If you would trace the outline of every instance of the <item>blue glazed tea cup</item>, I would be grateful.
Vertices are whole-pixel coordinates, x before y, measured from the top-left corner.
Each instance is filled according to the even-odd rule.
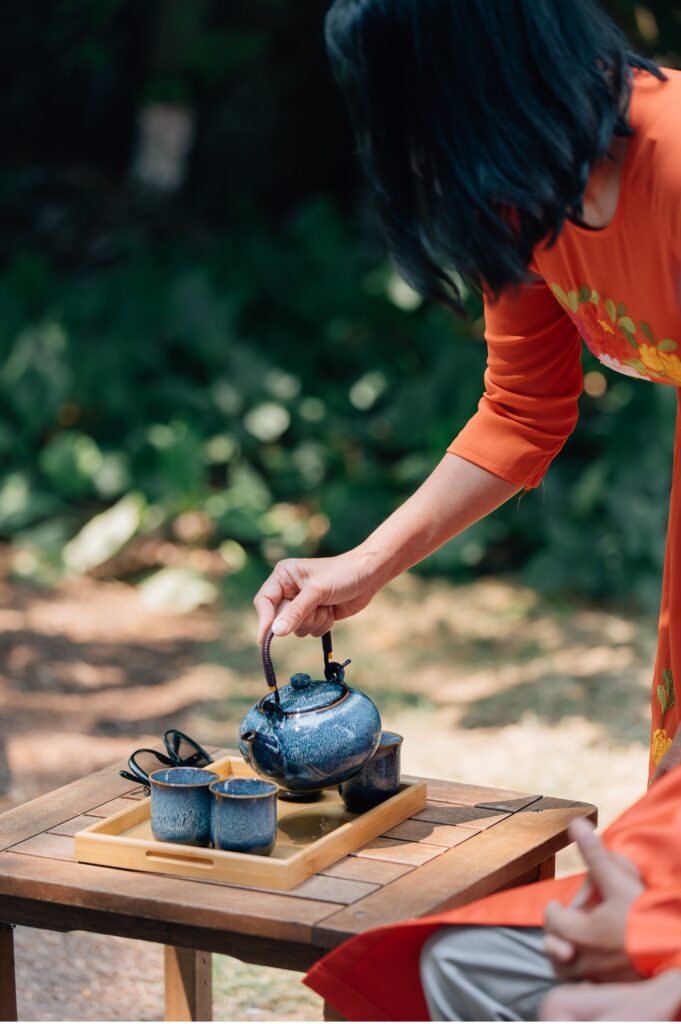
[[[339,791],[348,810],[357,813],[367,810],[381,803],[399,792],[401,772],[400,770],[402,735],[383,731],[376,751],[357,774],[339,786]]]
[[[154,838],[159,841],[178,843],[196,846],[208,846],[211,838],[211,797],[209,787],[220,779],[216,773],[193,767],[174,767],[154,771],[149,777],[151,796],[151,827]]]
[[[269,856],[274,848],[277,830],[277,786],[273,783],[253,778],[231,778],[213,783],[210,788],[213,800],[212,837],[214,847],[223,850]]]

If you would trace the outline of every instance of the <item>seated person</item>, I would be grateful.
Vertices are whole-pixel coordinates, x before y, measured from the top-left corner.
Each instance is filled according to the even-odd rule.
[[[681,912],[681,769],[676,741],[662,767],[666,773],[598,839],[585,822],[573,822],[571,829],[588,866],[588,875],[546,881],[497,893],[456,910],[369,931],[348,941],[315,964],[305,981],[348,1019],[432,1020],[532,1020],[563,1008],[565,1013],[589,1013],[611,1000],[621,1020],[621,1000],[629,998],[621,985],[632,984],[629,1006],[638,1008],[655,994],[660,1002],[658,1019],[674,1019],[681,955],[680,930]],[[596,986],[561,985],[575,980],[600,983]],[[649,1003],[644,1017],[649,1020],[655,1008]]]

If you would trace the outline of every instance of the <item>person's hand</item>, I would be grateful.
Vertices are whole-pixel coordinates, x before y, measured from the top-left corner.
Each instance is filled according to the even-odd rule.
[[[652,779],[653,784],[673,769],[681,765],[681,729],[678,729],[671,745],[659,763]]]
[[[671,1021],[678,1019],[678,1010],[681,1005],[681,971],[671,970],[652,979],[635,982],[615,984],[603,984],[581,983],[564,985],[553,989],[543,1000],[540,1009],[540,1020],[547,1021]]]
[[[309,635],[321,636],[330,629],[335,622],[354,615],[367,606],[384,582],[374,560],[359,548],[336,557],[288,559],[279,562],[258,592],[253,601],[259,618],[258,639],[260,643],[271,625],[277,637],[293,633],[301,637]]]
[[[592,826],[584,820],[575,820],[570,824],[569,835],[578,845],[589,871],[589,886],[581,891],[571,906],[565,907],[555,901],[548,903],[545,914],[545,949],[558,976],[567,979],[584,979],[602,982],[632,980],[640,977],[631,964],[625,949],[626,922],[630,907],[644,889],[634,864],[622,856],[609,851],[595,833]]]

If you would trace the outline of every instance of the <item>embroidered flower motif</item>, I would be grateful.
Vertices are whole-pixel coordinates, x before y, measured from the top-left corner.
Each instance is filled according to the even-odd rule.
[[[617,304],[608,297],[602,298],[597,291],[584,284],[577,289],[570,289],[566,292],[558,283],[551,283],[550,288],[555,297],[574,322],[588,348],[605,365],[628,376],[670,384],[679,387],[681,383],[681,358],[673,353],[679,348],[677,341],[670,338],[656,339],[649,324],[644,321],[635,322],[627,313],[624,303]],[[623,338],[631,349],[631,359],[623,358]]]
[[[681,384],[681,360],[673,353],[661,351],[648,344],[642,344],[639,348],[639,356],[642,363],[658,377],[666,377],[677,384]]]
[[[651,758],[654,764],[658,765],[672,744],[672,740],[668,735],[665,729],[658,729],[653,732],[651,747]]]
[[[655,688],[662,715],[661,722],[663,726],[667,711],[676,704],[673,676],[669,668],[662,671],[662,682]],[[659,728],[654,731],[651,742],[651,760],[657,765],[662,759],[672,743],[672,739],[664,728]]]
[[[648,381],[652,379],[640,373],[635,367],[622,362],[618,359],[606,353],[598,353],[597,357],[600,362],[607,367],[624,375]]]

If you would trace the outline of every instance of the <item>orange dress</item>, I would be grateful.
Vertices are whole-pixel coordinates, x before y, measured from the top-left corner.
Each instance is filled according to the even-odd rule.
[[[629,140],[621,175],[618,207],[612,223],[597,232],[568,223],[553,248],[540,247],[533,258],[537,281],[506,295],[486,309],[487,366],[484,393],[477,412],[447,449],[524,489],[536,487],[575,426],[582,387],[581,338],[602,363],[631,377],[681,388],[681,72],[670,71],[664,83],[643,72],[635,73],[629,117],[636,134]],[[581,881],[573,877],[501,893],[456,911],[369,932],[349,941],[316,964],[305,981],[351,1019],[428,1019],[417,970],[420,947],[431,932],[442,925],[467,923],[542,925],[545,902],[552,897],[569,901]],[[650,888],[630,915],[628,945],[631,958],[648,974],[673,961],[671,950],[681,967],[681,881],[681,768],[656,785],[606,833],[611,846],[633,856]],[[681,617],[681,419],[678,415],[657,654],[652,691],[651,774],[668,747],[680,721],[674,683],[681,680],[681,628],[671,628]]]

